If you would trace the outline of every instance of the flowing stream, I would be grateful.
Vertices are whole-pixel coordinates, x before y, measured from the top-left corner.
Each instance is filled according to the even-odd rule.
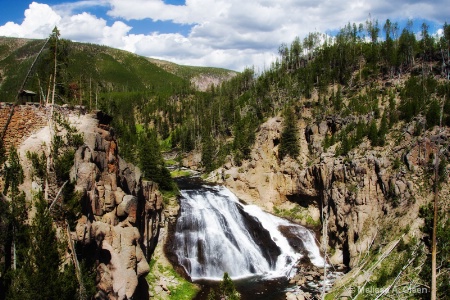
[[[178,265],[182,266],[193,281],[210,280],[221,280],[225,271],[234,279],[241,279],[262,278],[266,280],[283,277],[288,279],[299,259],[305,254],[315,266],[323,266],[324,262],[314,238],[314,234],[308,229],[265,212],[256,206],[241,204],[236,196],[229,190],[222,186],[212,186],[199,183],[195,184],[185,182],[180,184],[181,191],[179,216],[176,224],[172,241],[171,250],[176,257]]]

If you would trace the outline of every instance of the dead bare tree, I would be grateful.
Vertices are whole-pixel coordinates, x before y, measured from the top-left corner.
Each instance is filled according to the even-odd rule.
[[[434,176],[435,174],[434,185],[434,205],[433,220],[432,243],[432,266],[431,299],[436,300],[437,290],[437,273],[436,275],[437,264],[436,260],[437,248],[436,234],[438,213],[439,185],[439,162],[440,142],[440,138],[438,138],[436,150],[435,155]],[[442,122],[443,108],[445,101],[445,96],[444,100],[441,106],[439,131],[439,135],[442,131]]]

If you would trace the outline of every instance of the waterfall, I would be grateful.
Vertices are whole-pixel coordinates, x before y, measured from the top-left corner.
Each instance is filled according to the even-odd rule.
[[[314,234],[306,228],[269,214],[254,205],[243,205],[231,191],[221,186],[203,186],[192,189],[181,189],[180,212],[176,225],[172,247],[180,265],[184,268],[192,280],[201,279],[209,279],[216,280],[221,279],[226,271],[233,279],[257,276],[272,277],[288,276],[295,264],[303,255],[307,255],[313,264],[323,267],[324,261],[314,240]]]

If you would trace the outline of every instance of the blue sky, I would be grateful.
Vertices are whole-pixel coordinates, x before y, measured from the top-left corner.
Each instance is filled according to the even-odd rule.
[[[431,34],[436,33],[449,18],[447,11],[450,1],[446,0],[423,1],[415,0],[380,0],[376,1],[352,0],[331,1],[327,0],[174,0],[41,0],[32,1],[21,0],[0,0],[0,36],[11,36],[29,38],[46,38],[56,24],[60,30],[62,37],[76,41],[88,42],[106,45],[130,51],[142,55],[171,61],[182,64],[222,67],[240,71],[247,67],[266,68],[277,56],[278,46],[282,43],[290,43],[297,35],[302,39],[310,32],[335,33],[348,22],[363,23],[369,18],[379,20],[381,28],[387,18],[402,25],[410,18],[414,19],[415,30],[419,31],[422,22],[428,22]]]

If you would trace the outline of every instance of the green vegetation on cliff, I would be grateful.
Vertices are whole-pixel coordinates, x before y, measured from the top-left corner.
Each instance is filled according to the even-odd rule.
[[[0,280],[1,291],[0,298],[13,299],[72,299],[77,293],[78,285],[72,264],[65,264],[61,257],[61,243],[57,238],[52,217],[48,210],[48,206],[41,192],[35,195],[33,204],[35,212],[30,225],[27,205],[25,201],[25,194],[19,191],[19,186],[23,181],[23,170],[19,162],[19,158],[16,150],[11,148],[9,158],[4,168],[5,176],[5,188],[3,193],[9,197],[11,201],[5,201],[1,198],[0,211],[2,232],[0,236],[0,257],[2,257]]]
[[[438,123],[440,108],[443,104],[443,124],[450,124],[450,90],[446,78],[448,70],[442,67],[442,59],[447,60],[449,27],[445,26],[445,35],[438,39],[430,36],[425,25],[422,33],[425,39],[417,40],[409,25],[401,30],[387,19],[383,27],[384,40],[380,40],[382,30],[376,21],[370,20],[365,24],[347,24],[333,39],[313,32],[302,41],[297,38],[289,45],[281,45],[279,51],[280,59],[261,74],[256,74],[253,69],[248,69],[229,80],[204,92],[189,90],[178,90],[168,97],[151,98],[145,95],[127,93],[122,99],[119,94],[111,94],[111,100],[102,102],[104,108],[119,119],[116,123],[119,132],[124,136],[133,137],[136,123],[156,129],[160,139],[170,141],[171,147],[186,152],[196,149],[202,152],[202,166],[209,171],[223,164],[228,154],[238,164],[249,156],[258,126],[268,118],[281,113],[286,106],[292,109],[295,118],[300,118],[304,108],[313,108],[314,120],[322,120],[328,117],[337,116],[351,120],[343,129],[327,137],[326,148],[338,144],[337,154],[345,155],[367,137],[373,146],[383,146],[389,129],[399,121],[409,121],[418,116],[425,116],[427,129]],[[280,157],[285,155],[284,142],[282,142]],[[404,84],[396,78],[407,78]],[[288,146],[295,151],[296,144]]]
[[[98,107],[113,117],[113,126],[119,138],[121,152],[126,158],[138,163],[147,177],[160,183],[161,187],[170,189],[171,181],[160,154],[160,143],[166,148],[176,150],[183,155],[193,151],[200,155],[198,161],[205,171],[211,171],[227,163],[239,166],[251,156],[259,126],[270,117],[283,116],[283,129],[280,140],[273,140],[280,163],[287,156],[297,160],[300,150],[305,150],[309,163],[318,162],[323,152],[351,165],[355,152],[389,147],[393,152],[406,131],[416,140],[422,139],[422,132],[431,132],[437,125],[450,126],[450,85],[449,78],[450,26],[444,25],[443,36],[431,37],[426,24],[422,25],[421,39],[417,39],[410,23],[402,29],[387,19],[382,27],[376,20],[369,20],[364,24],[347,24],[333,38],[313,32],[303,39],[297,38],[289,45],[284,44],[279,47],[279,59],[259,75],[250,68],[218,86],[211,86],[207,92],[196,91],[188,80],[199,70],[181,68],[168,64],[162,68],[147,59],[121,51],[101,46],[81,44],[62,41],[58,54],[62,63],[58,72],[60,103],[82,104],[90,108]],[[422,285],[429,285],[429,271],[426,267],[429,258],[430,208],[426,205],[420,214],[425,221],[423,229],[424,240],[405,240],[395,235],[404,229],[384,224],[372,250],[358,262],[358,267],[372,268],[373,275],[364,280],[369,287],[382,288],[395,282],[395,278],[409,262],[408,256],[417,255],[417,262],[411,261],[405,272],[408,280],[419,279]],[[4,70],[0,88],[0,99],[10,101],[31,62],[31,58],[44,41],[21,41],[4,39],[0,48],[0,68]],[[445,295],[448,291],[448,248],[445,242],[448,225],[448,200],[444,198],[438,238],[441,242],[439,265],[440,269],[438,293]],[[297,119],[316,127],[306,127],[305,138],[320,130],[320,123],[333,124],[319,144],[308,143],[309,149],[300,149]],[[45,62],[51,60],[51,46],[45,53],[29,88],[46,94],[51,79]],[[385,212],[400,205],[394,184],[379,184],[386,199]],[[432,159],[428,156],[421,164],[421,188],[425,195],[430,193],[432,167],[425,164]],[[392,171],[411,174],[415,166],[406,166],[406,157],[399,152],[393,159]],[[358,193],[359,187],[355,184],[345,185],[345,200]],[[448,154],[448,142],[443,137],[441,156]],[[379,261],[385,251],[393,254],[385,262]],[[411,268],[419,268],[421,272],[416,278]],[[443,162],[440,168],[444,174],[448,167]],[[412,203],[418,200],[412,197],[407,201]],[[397,257],[402,264],[393,263]]]

